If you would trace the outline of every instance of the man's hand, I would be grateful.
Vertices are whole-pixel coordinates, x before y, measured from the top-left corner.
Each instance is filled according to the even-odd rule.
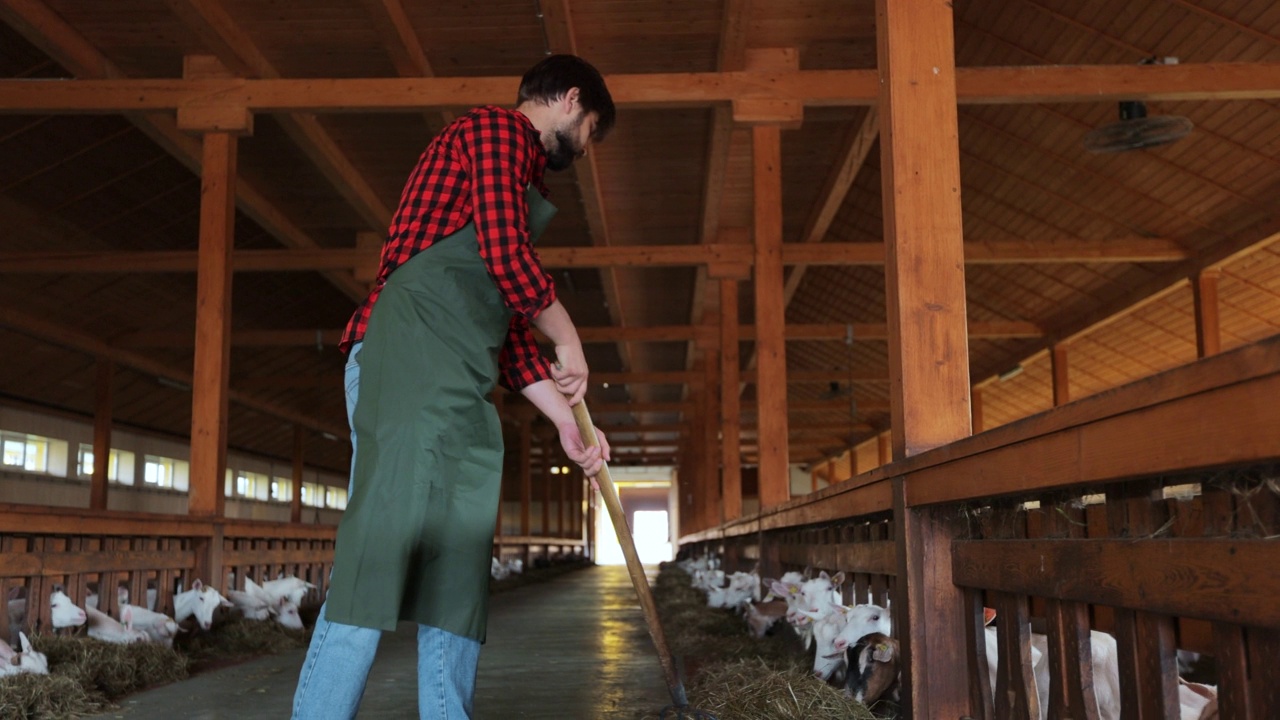
[[[591,479],[592,488],[599,490],[595,477],[599,474],[604,462],[610,459],[610,449],[604,433],[597,428],[594,429],[599,447],[592,447],[584,444],[576,422],[569,422],[557,426],[562,446],[567,456],[581,468],[586,476]]]
[[[551,366],[551,373],[558,391],[565,396],[570,406],[576,405],[585,395],[588,385],[588,369],[581,342],[555,346],[557,361]]]

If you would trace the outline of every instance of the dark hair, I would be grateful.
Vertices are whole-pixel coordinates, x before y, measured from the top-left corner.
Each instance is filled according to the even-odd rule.
[[[592,139],[597,142],[603,139],[615,122],[615,107],[602,75],[595,67],[578,56],[566,54],[549,55],[526,72],[522,79],[519,90],[517,104],[529,101],[548,103],[560,98],[572,88],[579,88],[579,101],[585,112],[595,112],[598,118]]]

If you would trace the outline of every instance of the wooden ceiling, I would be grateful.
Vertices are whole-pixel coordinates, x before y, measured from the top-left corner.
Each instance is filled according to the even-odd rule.
[[[1188,116],[1196,130],[1174,145],[1098,156],[1081,148],[1084,134],[1117,118],[1116,100],[1084,100],[1041,76],[1020,75],[1015,97],[1001,102],[962,101],[959,120],[971,376],[981,395],[985,428],[1010,421],[1053,404],[1047,347],[1069,348],[1071,397],[1082,397],[1196,358],[1191,280],[1205,267],[1218,271],[1224,348],[1280,332],[1280,6],[1270,0],[1008,1],[955,3],[957,67],[1104,66],[1113,74],[1148,57],[1175,57],[1188,72],[1208,63],[1257,82],[1228,99],[1207,92],[1150,101],[1150,113]],[[0,79],[181,79],[186,56],[214,56],[234,75],[246,78],[515,78],[546,52],[578,52],[611,77],[742,70],[752,48],[795,48],[802,71],[875,69],[875,4],[867,0],[718,1],[698,2],[315,0],[306,3],[215,0],[0,0]],[[192,251],[197,248],[200,140],[178,129],[172,110],[58,114],[13,110],[26,87],[3,81],[0,129],[0,399],[91,415],[98,357],[115,361],[114,416],[122,424],[178,435],[189,434],[195,275],[189,270],[144,271],[137,256],[111,264],[101,251]],[[599,425],[662,425],[644,437],[620,430],[614,442],[639,445],[636,462],[670,462],[701,378],[697,328],[715,319],[720,297],[704,266],[582,266],[568,249],[688,246],[748,240],[752,220],[750,131],[733,123],[727,101],[623,103],[614,133],[571,172],[548,178],[560,213],[543,243],[563,298],[590,343],[587,357],[599,381],[590,396]],[[434,104],[424,111],[257,112],[252,135],[240,141],[236,247],[240,250],[355,248],[360,234],[384,232],[405,177],[432,134],[461,109]],[[234,280],[231,446],[278,457],[292,454],[294,422],[308,426],[307,461],[342,473],[347,457],[336,335],[365,289],[350,269],[240,271]],[[889,427],[884,265],[873,262],[789,267],[786,310],[792,461],[817,460]],[[784,241],[838,244],[874,258],[882,238],[879,148],[871,103],[824,101],[807,105],[801,127],[782,132]],[[20,263],[32,253],[56,250],[93,254],[90,268]],[[750,280],[740,283],[740,321],[754,323]],[[744,425],[753,425],[750,384],[744,392]],[[754,367],[751,342],[742,343],[743,368]],[[1025,372],[1004,382],[993,379],[1019,364]]]

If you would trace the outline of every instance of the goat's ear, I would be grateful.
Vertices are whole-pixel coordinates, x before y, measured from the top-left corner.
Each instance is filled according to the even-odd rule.
[[[845,580],[845,575],[843,571],[839,571],[831,579],[833,584],[838,587],[842,586]]]
[[[894,649],[891,644],[882,642],[875,646],[872,657],[875,661],[884,663],[891,662],[894,658]]]
[[[19,633],[21,649],[23,653],[33,653],[33,648],[28,636],[24,632]]]

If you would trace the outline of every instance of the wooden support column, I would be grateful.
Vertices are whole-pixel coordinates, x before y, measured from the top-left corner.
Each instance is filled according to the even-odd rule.
[[[721,484],[720,469],[722,452],[720,448],[720,366],[718,354],[713,348],[707,348],[706,353],[704,392],[705,409],[702,426],[701,472],[704,509],[707,527],[717,527],[725,521],[721,504]]]
[[[732,278],[724,278],[720,281],[720,323],[721,407],[722,491],[723,517],[727,521],[739,518],[742,514],[742,491],[740,442],[741,416],[739,387],[741,374],[740,370],[739,323],[739,282]]]
[[[96,362],[95,411],[93,450],[93,461],[90,498],[90,509],[103,510],[107,509],[109,477],[108,479],[112,426],[112,390],[114,374],[114,364],[109,360],[99,357]]]
[[[763,511],[790,499],[789,459],[783,288],[783,268],[781,260],[782,233],[781,162],[780,129],[776,126],[756,126],[753,130],[755,277],[755,308],[757,332],[757,409],[759,454],[758,475],[760,507]]]
[[[889,341],[891,433],[894,458],[905,458],[970,435],[971,423],[962,231],[952,6],[943,0],[876,0],[882,183]],[[903,716],[921,718],[956,718],[971,714],[966,679],[964,597],[952,581],[951,542],[955,535],[954,512],[906,505],[905,478],[893,480],[898,571],[894,605],[903,642]]]
[[[582,488],[586,503],[584,520],[587,555],[594,561],[597,559],[595,521],[595,499],[597,494],[590,486],[582,475],[580,469],[572,470],[578,486]]]
[[[551,454],[551,439],[549,435],[542,438],[541,446],[542,458],[542,484],[540,536],[550,537],[550,520],[551,482],[552,478],[550,470],[552,461]]]
[[[556,482],[558,494],[557,511],[556,537],[566,537],[566,510],[568,510],[570,477],[566,474],[562,474],[557,476]],[[561,451],[558,443],[553,443],[553,448],[556,455],[556,462],[559,462],[560,453]]]
[[[756,336],[758,446],[758,477],[760,508],[764,510],[787,501],[790,497],[789,449],[786,386],[785,327],[786,298],[782,259],[782,230],[781,129],[799,127],[803,117],[803,107],[799,102],[767,99],[738,99],[733,102],[733,121],[752,126],[754,276]],[[782,71],[799,69],[798,51],[793,48],[749,49],[745,54],[745,70],[750,71]]]
[[[883,432],[877,436],[877,443],[878,461],[881,466],[888,464],[892,459],[892,445],[890,432]]]
[[[520,493],[520,535],[527,537],[530,533],[530,508],[532,493],[531,449],[532,441],[532,417],[526,413],[520,420],[520,445],[519,449]]]
[[[976,388],[971,391],[971,406],[972,430],[975,434],[984,431],[983,402],[983,393],[980,388]]]
[[[203,139],[203,150],[194,371],[190,466],[189,515],[222,517],[225,509],[225,481],[231,305],[231,255],[233,247],[237,136],[228,132],[207,132]],[[218,578],[208,578],[212,585]]]
[[[1203,358],[1218,354],[1221,350],[1219,315],[1218,290],[1220,271],[1213,269],[1201,271],[1192,281],[1196,326],[1196,340],[1198,357]]]
[[[304,479],[304,458],[306,434],[306,429],[299,425],[294,425],[294,436],[292,472],[292,493],[290,503],[290,520],[294,523],[300,523],[302,510],[301,496]]]
[[[1053,404],[1055,407],[1064,405],[1070,402],[1069,393],[1069,376],[1068,349],[1065,344],[1060,343],[1053,345],[1051,353]]]

